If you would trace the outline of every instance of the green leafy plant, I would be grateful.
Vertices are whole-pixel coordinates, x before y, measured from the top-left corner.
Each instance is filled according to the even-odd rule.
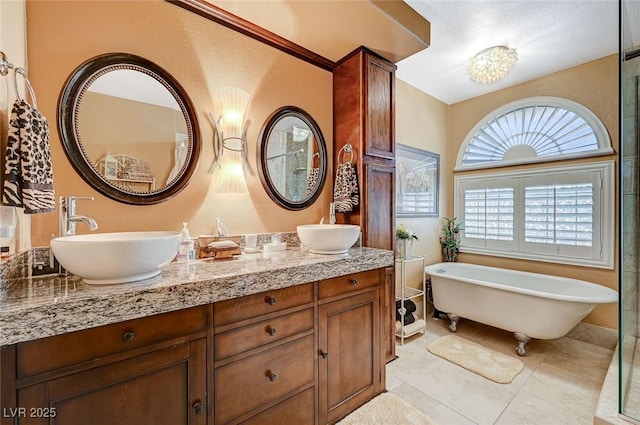
[[[440,238],[440,242],[444,261],[458,261],[458,257],[460,244],[460,230],[462,230],[462,224],[458,222],[456,217],[452,218],[453,219],[446,218],[443,227],[443,232]]]
[[[397,226],[396,233],[396,238],[401,239],[406,239],[404,240],[413,239],[418,240],[418,238],[413,231],[407,229],[405,225],[406,224],[401,223]]]

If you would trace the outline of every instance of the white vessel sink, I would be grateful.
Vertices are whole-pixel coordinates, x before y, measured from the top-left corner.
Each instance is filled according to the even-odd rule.
[[[320,254],[339,254],[346,253],[358,239],[360,232],[360,226],[345,224],[311,224],[307,225],[301,225],[297,226],[297,234],[302,244],[308,248],[310,252]]]
[[[84,282],[92,284],[110,284],[132,282],[157,276],[161,272],[161,268],[170,262],[177,254],[180,243],[180,236],[179,232],[161,231],[140,232],[99,233],[91,234],[59,237],[51,240],[51,248],[55,256],[63,267],[69,272],[82,278]]]

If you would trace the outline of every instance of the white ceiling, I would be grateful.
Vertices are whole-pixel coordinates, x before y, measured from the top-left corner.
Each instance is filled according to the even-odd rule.
[[[398,62],[397,77],[447,104],[451,104],[530,80],[616,53],[619,49],[619,17],[618,0],[404,0],[431,23],[431,45],[426,49]],[[503,45],[516,49],[519,58],[511,72],[502,80],[492,84],[484,85],[472,82],[465,71],[469,61],[479,51],[495,45]]]
[[[152,77],[139,71],[126,69],[121,69],[108,72],[102,75],[91,84],[88,91],[126,99],[172,109],[180,112],[181,109],[173,95],[159,82]]]

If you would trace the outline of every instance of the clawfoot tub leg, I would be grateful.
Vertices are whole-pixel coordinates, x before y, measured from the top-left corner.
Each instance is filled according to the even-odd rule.
[[[524,356],[526,353],[525,346],[531,339],[531,338],[524,334],[519,332],[514,332],[514,336],[518,342],[517,346],[515,348],[516,353],[520,356]]]
[[[457,324],[460,319],[460,317],[455,314],[451,313],[447,313],[448,319],[449,317],[451,324],[450,322],[449,328],[450,332],[455,333],[457,330]]]

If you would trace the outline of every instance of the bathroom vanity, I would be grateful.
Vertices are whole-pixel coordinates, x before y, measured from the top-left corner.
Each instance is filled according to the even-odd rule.
[[[352,248],[347,255],[312,255],[305,248],[298,248],[267,256],[263,254],[243,255],[227,261],[197,261],[193,264],[171,264],[163,269],[162,276],[147,281],[121,285],[89,286],[72,277],[27,278],[3,282],[0,294],[0,384],[1,424],[113,424],[116,417],[122,424],[326,424],[335,422],[385,389],[385,324],[383,313],[385,270],[393,264],[393,252],[369,248]]]

